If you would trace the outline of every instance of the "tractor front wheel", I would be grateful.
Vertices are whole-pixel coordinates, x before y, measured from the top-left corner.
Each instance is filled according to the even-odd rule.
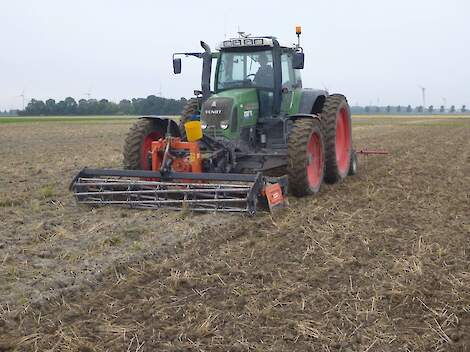
[[[325,181],[329,183],[334,183],[343,179],[347,176],[350,169],[351,156],[352,150],[351,117],[350,109],[347,101],[345,97],[339,94],[332,94],[326,98],[321,115],[322,121],[322,125],[325,141],[325,162],[326,166],[325,173]]]
[[[134,124],[129,131],[126,137],[123,150],[123,165],[125,169],[138,170],[151,170],[151,161],[149,157],[151,149],[152,142],[164,137],[165,135],[165,129],[156,121],[144,118],[139,118]]]
[[[200,103],[198,99],[196,98],[193,98],[189,99],[182,111],[179,123],[180,134],[183,140],[186,140],[186,132],[184,126],[185,122],[189,120],[190,119],[192,115],[199,115],[200,113]]]
[[[324,151],[323,136],[320,122],[315,119],[302,119],[294,121],[291,132],[290,131],[288,142],[288,160],[287,171],[289,182],[289,192],[298,197],[310,195],[318,192],[322,183],[324,175]]]

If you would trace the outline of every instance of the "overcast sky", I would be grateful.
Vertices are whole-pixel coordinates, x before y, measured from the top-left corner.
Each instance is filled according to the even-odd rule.
[[[183,75],[176,76],[172,74],[171,57],[173,51],[199,51],[199,40],[204,40],[213,47],[225,37],[235,36],[238,29],[257,35],[272,35],[289,42],[295,43],[295,24],[303,27],[302,43],[306,54],[306,64],[303,74],[304,87],[327,88],[331,92],[343,92],[352,104],[421,105],[420,85],[426,87],[426,104],[441,105],[446,97],[448,105],[470,105],[470,0],[388,0],[271,1],[249,0],[226,1],[88,0],[73,1],[59,0],[0,0],[0,109],[20,108],[22,104],[21,94],[23,90],[27,100],[31,98],[45,99],[49,98],[62,99],[67,96],[86,98],[89,92],[92,98],[107,98],[116,102],[123,98],[142,97],[160,92],[167,97],[190,97],[193,90],[200,87],[200,62],[193,58],[183,60]]]

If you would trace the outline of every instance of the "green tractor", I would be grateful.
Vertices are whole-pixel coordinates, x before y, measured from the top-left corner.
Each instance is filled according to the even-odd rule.
[[[181,56],[192,56],[202,59],[202,88],[195,91],[195,98],[188,100],[178,124],[173,120],[156,116],[146,116],[139,119],[128,133],[124,148],[124,170],[100,170],[84,169],[75,177],[72,187],[78,201],[91,204],[118,204],[149,208],[186,206],[195,210],[240,211],[254,213],[258,199],[267,196],[269,203],[273,201],[265,191],[268,186],[277,185],[282,194],[273,195],[281,199],[288,193],[300,197],[318,193],[323,182],[335,183],[357,172],[357,158],[352,146],[351,115],[347,100],[343,95],[303,87],[300,73],[304,66],[304,53],[300,43],[300,28],[297,28],[298,43],[294,45],[283,45],[274,37],[252,37],[241,34],[239,38],[224,40],[216,52],[212,52],[206,43],[200,42],[204,52],[174,53],[173,68],[175,74],[181,74]],[[236,192],[234,184],[247,186]],[[192,123],[196,130],[188,128]]]

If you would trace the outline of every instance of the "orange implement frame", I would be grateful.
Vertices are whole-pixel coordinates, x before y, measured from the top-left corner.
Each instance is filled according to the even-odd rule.
[[[152,171],[159,171],[162,165],[168,141],[170,144],[170,150],[168,157],[172,159],[172,170],[180,172],[189,172],[198,173],[202,172],[202,160],[198,142],[184,142],[179,139],[181,138],[172,138],[168,139],[161,139],[152,142],[151,150],[152,156]],[[189,156],[181,157],[172,155],[171,151],[183,151],[185,150],[189,152]]]

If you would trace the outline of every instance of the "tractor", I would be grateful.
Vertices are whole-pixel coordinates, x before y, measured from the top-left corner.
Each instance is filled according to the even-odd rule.
[[[188,101],[178,122],[170,118],[155,116],[143,116],[134,123],[126,137],[123,150],[123,170],[83,168],[70,185],[77,200],[82,203],[98,205],[114,204],[140,208],[188,208],[192,210],[240,212],[255,214],[258,204],[266,204],[271,209],[284,205],[287,194],[301,197],[318,193],[323,182],[336,183],[357,172],[357,158],[352,146],[351,115],[347,99],[342,94],[330,94],[324,90],[304,88],[300,73],[304,66],[304,51],[300,44],[301,27],[296,27],[297,44],[285,45],[272,36],[253,36],[240,33],[238,38],[224,40],[214,53],[206,43],[201,41],[202,52],[182,52],[173,54],[173,70],[176,75],[182,73],[182,57],[195,57],[202,60],[201,90],[194,90],[195,97]]]

